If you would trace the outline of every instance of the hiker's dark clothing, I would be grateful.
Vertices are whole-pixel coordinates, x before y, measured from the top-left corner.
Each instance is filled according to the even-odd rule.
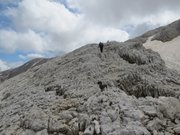
[[[104,44],[100,42],[99,45],[99,46],[101,53],[103,52],[103,48]]]

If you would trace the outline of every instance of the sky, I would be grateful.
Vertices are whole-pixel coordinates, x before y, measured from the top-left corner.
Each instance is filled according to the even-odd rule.
[[[16,67],[34,58],[60,56],[71,51],[89,43],[99,43],[100,41],[105,42],[113,40],[120,41],[125,41],[131,38],[138,36],[151,29],[168,24],[176,20],[180,19],[180,0],[0,0],[0,71],[1,71]]]

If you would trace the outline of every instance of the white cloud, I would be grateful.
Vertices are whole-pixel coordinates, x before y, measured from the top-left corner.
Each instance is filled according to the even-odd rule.
[[[16,32],[12,30],[0,30],[0,48],[1,48],[7,52],[14,52],[16,50],[25,50],[37,52],[43,52],[47,46],[47,42],[45,41],[44,40],[39,34],[34,32],[35,31],[29,30],[26,32],[20,33],[22,32]]]
[[[8,15],[12,17],[16,25],[19,29],[25,29],[30,28],[28,29],[33,29],[45,32],[65,32],[73,30],[76,26],[79,18],[74,14],[70,12],[65,7],[65,6],[59,3],[47,0],[32,0],[34,1],[28,0],[24,0],[19,4],[18,8],[13,8],[8,10],[7,13]]]
[[[179,16],[180,10],[179,8],[180,2],[179,0],[170,0],[172,1],[166,0],[138,0],[134,1],[130,0],[112,0],[114,1],[108,0],[90,0],[92,1],[84,0],[76,0],[78,1],[71,0],[67,0],[69,4],[73,7],[78,7],[81,12],[87,16],[86,20],[87,19],[89,18],[89,20],[106,24],[107,25],[118,25],[124,23],[129,23],[133,24],[135,22],[130,22],[134,20],[134,18],[138,18],[138,20],[148,16],[153,15],[159,14],[163,15],[164,11],[168,10]]]
[[[114,1],[108,0],[90,0],[92,1],[84,0],[67,0],[71,8],[79,8],[80,12],[84,14],[86,20],[93,22],[96,24],[103,25],[108,27],[109,26],[116,28],[119,27],[119,28],[123,28],[129,26],[133,26],[133,29],[128,32],[132,36],[138,36],[133,34],[137,33],[133,31],[135,27],[139,27],[139,25],[144,25],[145,27],[141,27],[141,33],[138,32],[137,34],[142,34],[148,30],[152,28],[157,27],[168,24],[178,19],[180,19],[180,7],[179,9],[180,1],[178,0],[126,0],[112,0]]]
[[[24,62],[22,61],[18,61],[9,63],[8,64],[11,70],[12,69],[18,67],[24,64]]]
[[[68,6],[71,8],[80,10],[79,14],[74,13],[70,11],[62,4],[58,2],[51,0],[22,0],[17,7],[6,10],[6,15],[11,18],[14,24],[15,30],[0,30],[0,48],[7,52],[13,52],[16,50],[25,51],[29,51],[35,54],[42,54],[50,52],[56,54],[59,52],[68,52],[88,43],[95,42],[111,40],[123,41],[128,39],[129,35],[126,31],[122,30],[123,26],[129,25],[133,25],[133,30],[138,30],[135,28],[139,28],[138,32],[134,31],[129,31],[134,35],[141,33],[148,29],[147,25],[148,26],[153,26],[163,25],[175,20],[178,19],[180,12],[178,5],[180,5],[180,0],[174,0],[171,1],[167,0],[156,0],[158,1],[140,0],[135,1],[129,0],[93,0],[89,1],[85,0],[67,0]],[[19,56],[22,58],[28,58],[28,56]]]
[[[102,41],[105,42],[110,39],[113,40],[122,41],[127,40],[129,36],[128,33],[122,30],[110,27],[105,28],[103,27],[97,27],[91,26],[90,28],[89,26],[89,30],[88,28],[86,32],[85,30],[85,36],[84,40],[87,40],[84,42],[98,42]],[[83,39],[82,40],[83,42]]]
[[[0,71],[2,71],[6,70],[10,68],[7,63],[1,60],[0,61]]]
[[[0,47],[5,50],[11,52],[18,50],[26,50],[31,51],[36,53],[49,52],[68,52],[88,43],[93,42],[101,41],[114,40],[123,41],[128,39],[128,35],[126,32],[114,27],[108,27],[100,25],[87,21],[83,14],[75,14],[71,12],[63,5],[54,1],[44,0],[23,0],[17,8],[9,8],[5,13],[10,17],[11,17],[18,31],[14,31],[10,30],[9,31],[1,30],[0,33]]]
[[[7,62],[0,59],[0,72],[10,69],[15,68],[22,65],[24,62],[23,61],[11,62]]]
[[[148,23],[152,25],[165,25],[170,23],[178,19],[180,19],[180,14],[179,16],[180,12],[180,9],[178,12],[167,10],[163,11],[162,11],[154,15],[149,15],[148,17],[146,16],[143,20],[143,21]]]
[[[23,54],[18,55],[20,59],[26,60],[29,59],[41,58],[45,57],[45,56],[41,54],[37,54],[33,53],[32,54],[22,55]]]

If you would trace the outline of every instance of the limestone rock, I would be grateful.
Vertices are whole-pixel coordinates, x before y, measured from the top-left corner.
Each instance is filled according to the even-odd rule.
[[[71,121],[69,120],[73,119],[73,117],[69,111],[64,111],[60,113],[59,116],[61,119],[66,119],[64,120]]]
[[[94,125],[89,125],[85,130],[83,134],[84,135],[94,135],[95,129]]]
[[[30,130],[26,130],[24,131],[19,135],[36,135],[36,133],[34,131]]]
[[[153,132],[155,129],[157,131],[162,130],[162,121],[160,119],[156,118],[155,119],[149,122],[147,126],[148,129]]]
[[[79,129],[80,131],[84,131],[87,127],[89,124],[90,126],[90,119],[88,115],[86,114],[80,114],[79,119]]]
[[[180,109],[180,103],[178,99],[171,97],[161,97],[159,101],[159,108],[160,110],[164,115],[172,120],[176,119],[174,118],[180,119],[179,117]]]
[[[178,125],[176,125],[174,129],[173,129],[176,134],[180,134],[180,124]]]
[[[39,131],[44,130],[42,129],[47,129],[48,127],[48,118],[49,118],[47,114],[46,114],[40,109],[36,107],[35,107],[30,110],[31,111],[25,114],[23,119],[22,120],[21,126],[22,126],[27,129],[30,129],[36,132]]]
[[[100,129],[100,125],[98,121],[96,120],[93,121],[95,128],[95,133],[96,135],[100,135],[101,130]]]
[[[44,129],[44,130],[37,132],[36,135],[48,135],[47,129]]]
[[[79,135],[79,127],[78,118],[75,118],[71,120],[68,124],[71,130],[71,133],[74,135]]]
[[[60,131],[62,127],[60,126],[64,123],[62,121],[58,120],[58,117],[53,116],[55,117],[51,116],[49,119],[48,127],[48,131],[51,132],[59,132]]]

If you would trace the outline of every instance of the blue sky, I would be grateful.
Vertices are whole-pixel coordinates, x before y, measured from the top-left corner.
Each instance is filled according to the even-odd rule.
[[[90,43],[111,40],[124,41],[128,39],[142,34],[148,30],[170,23],[180,18],[179,0],[155,0],[157,1],[141,0],[136,1],[128,0],[90,0],[92,1],[84,0],[0,0],[0,71],[18,66],[36,57],[51,57],[64,54],[80,47],[88,43]]]

